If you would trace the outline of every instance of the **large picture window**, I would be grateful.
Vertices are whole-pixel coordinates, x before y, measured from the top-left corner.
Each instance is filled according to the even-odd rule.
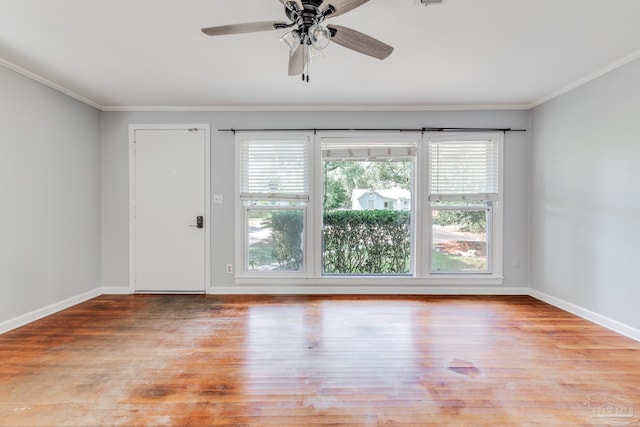
[[[322,193],[322,273],[326,275],[407,275],[413,273],[413,212],[412,203],[414,167],[417,148],[415,142],[373,141],[324,141],[322,145],[323,188]]]

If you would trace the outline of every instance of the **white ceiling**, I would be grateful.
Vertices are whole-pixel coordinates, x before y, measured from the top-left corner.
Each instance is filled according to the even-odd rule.
[[[438,108],[527,108],[618,65],[640,57],[640,0],[446,0],[441,4],[424,7],[416,0],[375,0],[330,21],[356,29],[396,47],[392,55],[383,62],[332,44],[324,51],[325,56],[312,64],[310,84],[287,75],[288,48],[278,39],[286,30],[208,38],[199,31],[203,27],[254,21],[284,20],[284,9],[278,0],[0,0],[0,63],[19,70],[104,110],[139,108],[264,108],[268,109],[305,108],[421,109]]]

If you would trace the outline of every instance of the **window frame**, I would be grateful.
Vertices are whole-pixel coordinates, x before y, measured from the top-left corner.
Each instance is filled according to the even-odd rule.
[[[240,285],[269,286],[279,287],[284,286],[304,287],[313,293],[315,289],[350,289],[354,292],[365,287],[387,286],[386,293],[395,287],[438,286],[478,286],[503,284],[503,220],[504,134],[500,132],[382,132],[328,131],[308,132],[294,131],[284,132],[267,131],[263,132],[236,132],[235,216],[236,220],[235,267],[234,284]],[[417,143],[416,155],[414,159],[412,197],[409,208],[412,215],[412,247],[411,274],[393,275],[323,275],[322,258],[322,202],[323,168],[322,143],[323,139],[336,141],[340,139],[346,142],[397,141],[413,141]],[[498,142],[499,187],[497,200],[492,200],[491,219],[487,227],[488,252],[487,258],[489,272],[431,272],[432,232],[431,203],[429,199],[429,141],[434,139],[445,140],[484,140],[491,139]],[[247,211],[240,197],[241,189],[241,141],[252,140],[270,140],[305,139],[308,145],[308,168],[309,200],[304,207],[304,267],[299,271],[248,271],[248,256]]]
[[[421,203],[421,184],[418,174],[422,143],[421,133],[417,132],[385,132],[367,133],[363,132],[353,133],[330,133],[324,132],[316,135],[317,164],[315,177],[318,202],[315,213],[318,220],[315,251],[318,255],[316,270],[319,278],[330,279],[345,278],[345,280],[375,278],[404,279],[417,277],[418,261],[422,255],[418,242],[419,224],[418,216]],[[411,257],[408,273],[388,274],[354,274],[324,273],[323,263],[321,258],[323,253],[322,231],[323,225],[323,206],[322,208],[324,158],[322,154],[322,148],[324,139],[328,143],[347,144],[371,144],[371,146],[384,146],[410,144],[415,144],[415,153],[411,156],[412,160],[412,184],[411,201],[408,209],[411,214]]]
[[[423,140],[422,178],[425,183],[425,190],[422,209],[422,221],[425,234],[422,242],[423,252],[427,258],[426,262],[420,263],[426,268],[423,272],[424,277],[436,279],[441,278],[479,278],[483,277],[502,280],[503,276],[503,235],[504,159],[504,134],[500,132],[467,132],[463,133],[445,132],[424,133]],[[498,165],[497,192],[495,197],[479,198],[477,194],[469,194],[462,197],[454,196],[442,196],[441,201],[461,201],[460,205],[450,205],[445,209],[458,210],[464,210],[471,207],[464,204],[466,196],[470,196],[469,201],[486,202],[488,211],[487,220],[487,270],[475,272],[465,271],[433,271],[433,218],[432,213],[434,209],[429,192],[430,169],[429,142],[464,141],[484,141],[488,140],[495,141],[497,145]]]
[[[313,179],[314,159],[313,140],[308,133],[293,132],[279,133],[272,133],[238,132],[235,137],[236,175],[235,187],[236,201],[236,216],[238,224],[236,224],[236,249],[235,254],[236,278],[249,277],[261,278],[266,277],[303,278],[309,275],[313,246],[309,238],[312,234],[310,230],[310,214],[313,210],[309,208],[313,202]],[[306,144],[307,170],[307,183],[308,201],[294,196],[282,197],[277,192],[273,198],[266,196],[256,199],[261,201],[268,200],[287,202],[297,202],[299,205],[289,207],[284,205],[251,205],[252,201],[242,197],[243,181],[243,158],[242,153],[243,145],[252,141],[268,142],[273,141],[302,141]],[[248,223],[250,210],[303,210],[303,265],[301,269],[296,271],[274,270],[251,270],[249,264],[249,240]]]

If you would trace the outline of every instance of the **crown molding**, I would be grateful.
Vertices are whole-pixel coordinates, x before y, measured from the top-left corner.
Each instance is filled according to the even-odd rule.
[[[71,90],[41,76],[23,68],[5,59],[0,57],[0,65],[26,77],[44,85],[81,102],[97,109],[103,110],[103,107],[99,104],[92,100],[82,96]]]
[[[280,105],[228,106],[103,106],[101,111],[114,112],[288,112],[292,111],[325,112],[338,112],[351,111],[355,112],[398,111],[404,111],[408,112],[419,111],[446,111],[481,110],[524,110],[529,109],[529,105],[484,105],[472,104],[466,105],[461,105],[316,105]]]
[[[535,101],[528,106],[528,109],[533,109],[551,100],[571,91],[592,81],[627,64],[640,58],[640,50],[639,50],[616,61],[594,72],[587,75],[582,78],[559,89]]]

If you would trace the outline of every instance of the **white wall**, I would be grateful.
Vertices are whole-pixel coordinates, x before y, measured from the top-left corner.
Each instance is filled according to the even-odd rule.
[[[36,312],[47,315],[46,308],[99,289],[100,285],[100,215],[100,112],[6,68],[0,66],[0,326],[0,330],[11,328],[10,319]]]
[[[532,113],[532,182],[531,217],[532,289],[570,309],[593,312],[592,318],[600,316],[640,331],[640,273],[638,269],[640,247],[640,59],[628,64],[535,109]]]
[[[105,112],[102,117],[102,213],[103,248],[102,255],[102,283],[109,292],[127,291],[129,267],[128,206],[128,125],[158,123],[210,123],[212,131],[212,193],[223,195],[225,204],[212,206],[212,282],[216,287],[233,286],[232,276],[225,273],[225,263],[234,263],[235,242],[234,182],[235,178],[234,137],[232,133],[216,131],[227,128],[418,128],[425,126],[444,127],[494,127],[527,128],[530,114],[526,111],[451,111],[447,112],[189,112]],[[528,288],[529,268],[528,238],[529,134],[515,132],[505,135],[505,202],[504,287]]]

